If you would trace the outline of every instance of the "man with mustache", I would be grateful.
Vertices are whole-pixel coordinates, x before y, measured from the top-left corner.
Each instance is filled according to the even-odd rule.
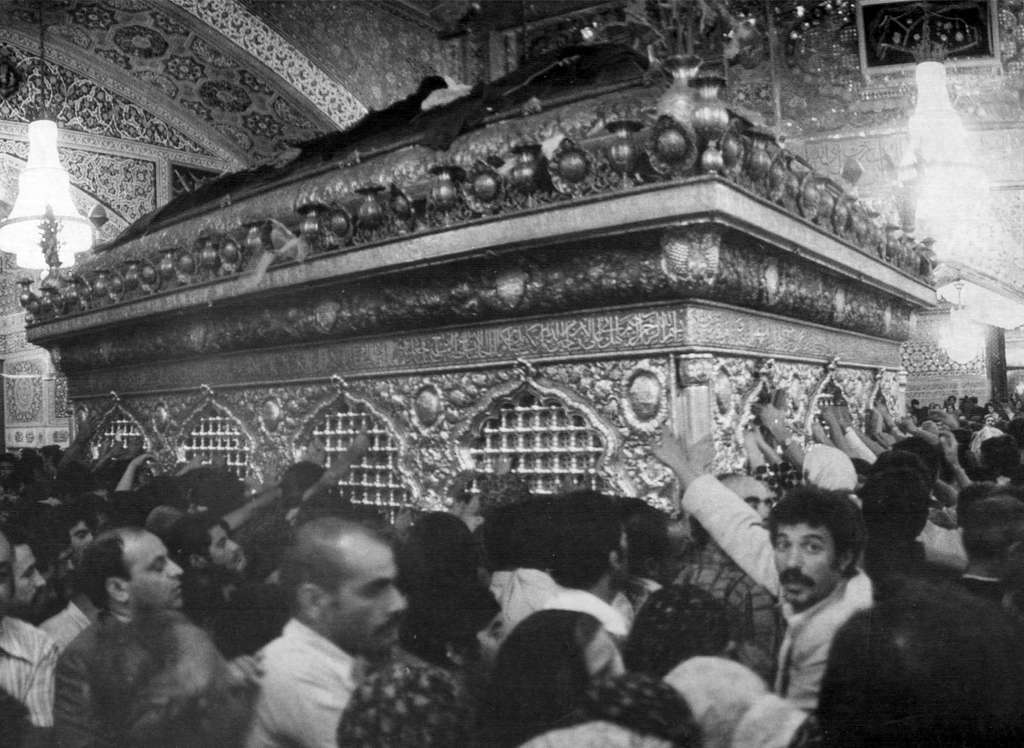
[[[30,744],[48,744],[52,737],[53,713],[53,682],[57,653],[56,647],[49,636],[24,621],[7,615],[15,594],[16,582],[14,575],[16,564],[15,550],[5,531],[0,528],[0,690],[25,708],[29,725],[25,729],[29,731],[27,738],[36,741]],[[6,736],[5,731],[8,727],[0,718],[0,743]]]
[[[368,527],[328,516],[299,526],[293,546],[287,551],[280,570],[281,583],[292,605],[292,616],[279,637],[261,650],[264,678],[247,744],[252,748],[294,747],[335,748],[337,723],[357,684],[358,658],[376,659],[386,656],[398,641],[399,624],[407,602],[396,586],[397,572],[393,551],[386,540]]]
[[[858,611],[872,606],[873,592],[869,578],[856,567],[866,538],[859,508],[844,494],[805,486],[792,489],[771,511],[766,529],[759,514],[713,476],[702,473],[701,467],[710,463],[714,446],[706,442],[688,447],[676,437],[663,432],[661,443],[655,449],[655,455],[671,468],[685,491],[681,507],[704,527],[716,543],[756,582],[780,599],[787,626],[779,653],[775,691],[809,712],[815,709],[832,639],[843,624]]]

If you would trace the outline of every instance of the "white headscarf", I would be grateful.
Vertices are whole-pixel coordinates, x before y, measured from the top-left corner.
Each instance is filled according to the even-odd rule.
[[[827,490],[842,491],[848,493],[855,492],[857,485],[857,475],[851,459],[839,449],[821,444],[815,444],[808,448],[805,454],[803,466],[805,482],[820,489]]]

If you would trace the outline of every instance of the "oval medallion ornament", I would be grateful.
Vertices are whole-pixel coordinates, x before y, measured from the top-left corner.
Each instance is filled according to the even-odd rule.
[[[667,410],[664,396],[665,388],[663,377],[659,372],[645,366],[638,366],[627,376],[625,386],[625,400],[624,417],[628,424],[634,429],[645,432],[652,432],[657,428]]]
[[[433,426],[437,421],[443,409],[443,404],[441,396],[437,388],[433,385],[425,385],[418,390],[414,398],[413,405],[414,412],[417,420],[422,426],[427,427]]]
[[[264,401],[260,408],[259,414],[264,427],[268,431],[274,431],[280,422],[282,417],[282,408],[279,401],[275,398],[271,398]]]

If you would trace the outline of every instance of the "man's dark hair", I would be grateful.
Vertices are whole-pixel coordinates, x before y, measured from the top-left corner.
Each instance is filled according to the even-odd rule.
[[[984,499],[997,492],[1002,493],[1007,493],[1010,488],[1009,486],[997,486],[994,482],[982,481],[977,481],[960,489],[958,493],[956,509],[957,513],[958,523],[962,528],[963,522],[963,518],[969,506],[976,502]]]
[[[774,506],[768,520],[768,526],[771,538],[774,544],[780,527],[806,524],[811,527],[823,527],[828,530],[832,537],[837,558],[845,554],[850,553],[850,560],[843,570],[844,577],[856,575],[856,565],[864,546],[866,533],[860,510],[845,492],[827,491],[804,485],[789,490],[781,501]]]
[[[612,497],[588,490],[564,494],[556,498],[551,507],[551,520],[554,533],[554,550],[551,569],[551,575],[558,584],[570,588],[587,590],[594,586],[609,570],[609,558],[613,551],[620,551],[623,529]]]
[[[1024,675],[1019,626],[993,604],[957,589],[911,581],[869,610],[858,612],[841,628],[831,644],[817,711],[827,745],[842,748],[945,746],[1024,745]]]
[[[536,495],[520,501],[502,505],[490,510],[482,527],[483,540],[488,568],[493,571],[527,568],[546,570],[552,567],[555,544],[555,533],[551,518],[551,511],[558,498],[547,495]]]
[[[208,559],[210,555],[210,530],[219,524],[227,530],[226,525],[218,518],[208,513],[193,515],[186,515],[175,522],[167,536],[166,543],[169,553],[178,565],[186,569],[189,565],[189,559],[193,554]]]
[[[84,551],[81,564],[75,576],[75,588],[89,599],[98,609],[107,610],[109,603],[106,587],[107,580],[112,577],[130,580],[130,571],[124,557],[124,547],[123,532],[143,532],[135,528],[121,528],[102,532]]]
[[[50,444],[42,447],[40,451],[41,456],[54,462],[55,464],[60,462],[63,455],[63,449],[58,445],[54,444]]]
[[[619,500],[620,520],[627,536],[629,568],[630,574],[637,577],[649,577],[651,573],[651,563],[657,566],[667,557],[671,550],[669,532],[670,518],[667,513],[656,508],[639,498],[623,498]]]
[[[152,477],[146,484],[136,487],[132,493],[141,505],[151,510],[157,506],[171,506],[183,511],[188,510],[188,501],[179,478],[175,476],[158,475]]]
[[[988,497],[971,503],[960,518],[964,547],[970,559],[998,559],[1016,540],[1024,540],[1024,502],[1015,496],[995,489]]]
[[[245,483],[226,468],[207,466],[203,466],[185,473],[177,479],[189,503],[206,508],[212,514],[220,516],[236,508],[244,503]]]
[[[474,583],[456,584],[421,585],[409,592],[407,596],[408,606],[402,622],[401,645],[409,652],[437,666],[451,668],[453,664],[449,657],[449,645],[460,653],[472,653],[478,646],[476,636],[502,610],[489,589],[478,581]]]
[[[920,535],[927,521],[930,498],[930,487],[923,479],[921,474],[914,470],[904,468],[872,473],[857,493],[862,503],[862,514],[867,530],[869,546],[872,541],[885,542],[911,543]]]
[[[23,545],[28,546],[34,550],[34,537],[21,525],[11,522],[0,524],[0,531],[7,539],[12,549],[16,546]]]
[[[1017,479],[1020,466],[1020,455],[1017,442],[1012,436],[1004,435],[988,438],[981,442],[980,453],[982,465],[989,470],[993,477],[1006,476]]]
[[[629,672],[638,672],[661,678],[683,661],[696,656],[721,657],[730,641],[729,621],[725,603],[704,590],[691,585],[680,586],[670,585],[653,593],[638,611],[623,652],[625,663]]]
[[[896,442],[893,446],[892,451],[910,452],[922,460],[927,470],[927,479],[929,486],[933,484],[939,474],[940,469],[943,463],[943,457],[940,447],[918,436],[914,436]]]
[[[98,524],[98,515],[91,501],[85,500],[77,500],[69,503],[64,504],[57,508],[56,517],[59,527],[59,533],[65,545],[69,542],[69,534],[72,528],[83,522],[91,532],[96,532]]]
[[[298,505],[304,492],[317,482],[326,469],[322,466],[308,461],[300,461],[291,465],[282,473],[279,483],[281,494],[281,502],[283,506],[293,506]]]
[[[875,462],[869,469],[869,474],[895,471],[900,470],[911,470],[918,474],[921,480],[930,484],[931,478],[927,464],[914,452],[891,449],[878,456]]]

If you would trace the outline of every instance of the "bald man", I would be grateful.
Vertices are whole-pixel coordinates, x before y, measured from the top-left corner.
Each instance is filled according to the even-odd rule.
[[[400,620],[407,603],[396,586],[397,571],[392,550],[385,540],[367,527],[335,518],[323,518],[301,525],[281,567],[281,582],[292,607],[292,616],[279,637],[261,651],[264,676],[247,744],[251,748],[297,747],[312,748],[336,748],[336,730],[342,713],[356,685],[357,658],[378,658],[387,654],[397,642]]]

